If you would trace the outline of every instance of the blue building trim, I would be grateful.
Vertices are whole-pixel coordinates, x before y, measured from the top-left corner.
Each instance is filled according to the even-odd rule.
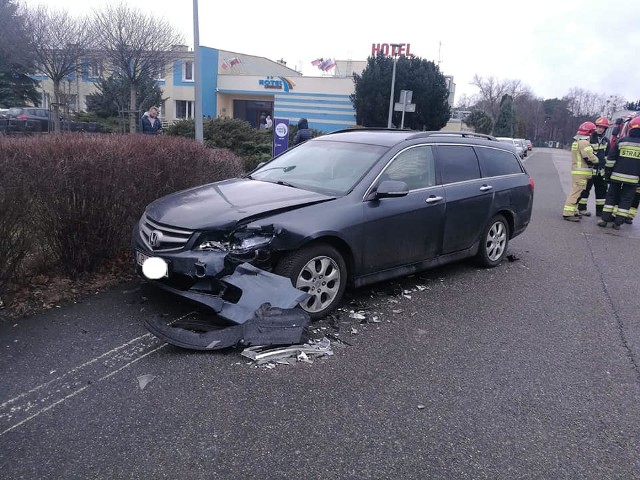
[[[348,95],[332,94],[319,94],[307,93],[285,94],[280,93],[275,95],[274,110],[274,116],[278,118],[287,118],[292,124],[296,124],[300,118],[307,118],[309,127],[324,132],[329,132],[348,128],[356,126],[356,113]]]
[[[181,86],[194,87],[194,81],[184,81],[182,77],[184,68],[183,69],[184,64],[184,60],[175,60],[173,63],[173,86]]]
[[[213,118],[217,118],[217,92],[219,51],[216,49],[205,47],[199,47],[200,70],[202,78],[201,80],[202,96],[202,112],[205,117],[209,116]]]

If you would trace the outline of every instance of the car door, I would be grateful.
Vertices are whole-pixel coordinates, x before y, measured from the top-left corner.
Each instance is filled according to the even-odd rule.
[[[443,186],[446,204],[442,250],[444,255],[469,248],[476,242],[489,219],[493,201],[493,187],[490,181],[482,178],[477,157],[472,146],[468,145],[455,145],[439,145],[435,148],[437,169],[440,175],[440,180]]]
[[[436,176],[432,146],[418,145],[406,149],[397,154],[374,183],[373,188],[385,179],[403,181],[409,186],[409,193],[403,197],[375,199],[366,201],[364,211],[362,270],[364,274],[400,266],[420,262],[438,256],[442,240],[442,230],[444,211],[444,194],[443,187],[436,184]]]

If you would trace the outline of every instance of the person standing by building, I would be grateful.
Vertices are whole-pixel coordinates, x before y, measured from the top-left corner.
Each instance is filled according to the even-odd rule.
[[[610,222],[616,231],[629,218],[637,189],[640,184],[640,116],[632,119],[629,123],[628,135],[617,140],[607,158],[607,163],[612,167],[609,180],[610,184],[607,194],[602,216],[598,226],[606,228]]]
[[[589,141],[590,136],[596,130],[596,125],[591,122],[584,122],[579,127],[571,148],[572,154],[572,166],[571,170],[572,180],[572,185],[571,190],[565,202],[563,210],[563,216],[564,220],[575,222],[580,221],[577,205],[581,195],[586,187],[588,181],[592,176],[592,167],[598,163],[598,157],[593,153],[593,149]]]
[[[302,143],[312,138],[313,135],[311,130],[308,126],[308,122],[306,118],[300,118],[298,122],[298,129],[294,137],[293,141],[293,145],[298,145],[296,144]]]
[[[591,134],[589,141],[599,162],[592,168],[592,177],[587,180],[587,184],[581,195],[578,205],[578,214],[586,216],[590,216],[591,212],[587,211],[587,204],[591,189],[594,187],[595,193],[596,216],[601,216],[604,205],[607,192],[607,183],[604,177],[604,173],[606,157],[609,152],[609,141],[604,134],[609,125],[609,120],[605,117],[599,117],[595,122],[596,128],[595,132]]]
[[[273,125],[273,122],[270,115],[267,115],[265,121],[266,129],[271,129]]]
[[[140,121],[140,132],[144,134],[154,135],[159,134],[162,130],[162,126],[160,121],[158,117],[158,108],[154,106],[151,106],[148,111],[143,114]]]

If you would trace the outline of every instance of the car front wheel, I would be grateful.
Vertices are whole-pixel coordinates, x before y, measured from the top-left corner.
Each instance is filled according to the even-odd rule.
[[[480,264],[485,267],[495,267],[501,262],[506,254],[509,241],[509,226],[503,215],[496,215],[491,219],[482,236],[480,242],[480,247],[477,255],[477,259]]]
[[[347,273],[346,265],[342,256],[335,248],[325,244],[315,244],[296,251],[291,252],[282,258],[274,270],[276,274],[290,278],[294,287],[311,295],[310,298],[300,303],[300,307],[308,313],[312,320],[317,320],[327,315],[339,305],[346,287]]]

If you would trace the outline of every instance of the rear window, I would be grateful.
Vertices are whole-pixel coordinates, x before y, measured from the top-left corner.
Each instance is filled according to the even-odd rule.
[[[438,166],[440,170],[443,184],[453,183],[480,178],[480,172],[476,155],[471,146],[453,145],[441,145],[437,147],[438,155]]]
[[[516,157],[513,153],[494,148],[484,147],[476,147],[476,152],[478,156],[481,171],[483,177],[491,177],[522,173],[522,169]]]
[[[20,108],[10,108],[8,111],[8,115],[15,116],[20,115],[22,111],[22,109]]]

